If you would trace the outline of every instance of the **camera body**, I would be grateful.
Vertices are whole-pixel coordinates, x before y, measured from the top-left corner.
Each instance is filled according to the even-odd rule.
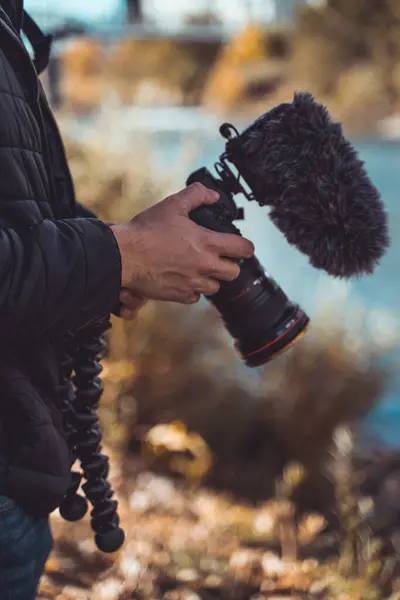
[[[235,341],[235,345],[242,358],[249,367],[258,367],[272,360],[290,347],[303,336],[310,320],[305,312],[296,304],[291,302],[276,282],[264,269],[255,256],[251,258],[237,261],[240,267],[240,274],[233,282],[221,282],[219,292],[208,298],[218,311],[228,331]],[[220,198],[215,204],[200,207],[191,212],[190,218],[200,226],[217,232],[241,235],[240,230],[234,225],[234,221],[243,220],[244,211],[236,206],[234,194],[241,193],[252,199],[228,166],[225,158],[221,156],[221,160],[216,166],[219,176],[215,178],[208,169],[202,168],[192,173],[187,180],[187,185],[197,182],[219,193]]]

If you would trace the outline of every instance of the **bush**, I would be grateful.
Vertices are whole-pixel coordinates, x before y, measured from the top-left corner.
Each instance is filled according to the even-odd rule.
[[[196,432],[205,440],[213,455],[213,466],[205,480],[207,484],[246,500],[257,501],[271,497],[275,490],[275,482],[286,464],[296,462],[304,464],[310,479],[299,490],[298,498],[307,508],[329,513],[334,497],[326,477],[334,433],[339,426],[354,426],[378,403],[388,377],[378,364],[378,355],[372,351],[361,360],[358,352],[351,349],[344,334],[334,328],[331,336],[319,331],[318,327],[289,352],[255,374],[250,375],[241,363],[215,311],[207,308],[182,308],[166,305],[151,305],[142,313],[129,333],[128,356],[135,366],[135,376],[121,391],[117,403],[129,442],[126,449],[129,462],[132,449],[136,451],[145,432],[158,423],[183,422],[190,432]]]

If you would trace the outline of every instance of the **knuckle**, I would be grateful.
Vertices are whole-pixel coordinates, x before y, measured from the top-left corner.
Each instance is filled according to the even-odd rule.
[[[219,234],[209,231],[205,230],[207,231],[202,232],[202,238],[204,245],[209,251],[214,252],[219,246],[218,247]]]
[[[162,213],[166,216],[171,216],[175,211],[176,213],[176,204],[178,200],[178,198],[176,194],[172,194],[167,197],[158,204],[160,210],[164,212]]]
[[[161,201],[154,205],[155,206],[162,207],[167,205],[173,201],[175,199],[176,195],[177,194],[174,193],[170,194],[161,200]]]
[[[210,274],[214,272],[216,268],[215,261],[212,257],[208,256],[201,258],[200,265],[200,269],[201,273],[206,274]]]
[[[172,204],[173,204],[182,200],[183,199],[181,198],[185,196],[184,192],[187,190],[183,190],[171,194],[166,197],[161,203],[160,201],[160,205],[163,205],[167,207]]]
[[[188,190],[198,193],[204,193],[206,190],[205,186],[199,182],[194,182],[188,186]]]

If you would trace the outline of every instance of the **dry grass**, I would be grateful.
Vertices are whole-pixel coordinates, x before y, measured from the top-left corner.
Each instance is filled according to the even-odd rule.
[[[341,518],[339,529],[331,530],[321,514],[312,512],[300,515],[293,499],[297,488],[306,474],[302,466],[295,463],[288,465],[276,483],[276,495],[273,500],[253,507],[201,488],[192,489],[155,475],[139,465],[129,483],[129,494],[120,493],[122,522],[127,534],[127,543],[118,555],[105,557],[96,552],[91,540],[88,519],[79,524],[65,525],[54,515],[53,524],[56,535],[56,548],[42,581],[40,599],[55,598],[62,600],[122,600],[126,598],[201,600],[256,600],[275,598],[321,600],[395,600],[399,587],[399,561],[392,549],[385,549],[383,542],[388,540],[371,533],[364,516],[370,503],[354,494],[351,461],[352,440],[345,428],[336,433],[336,474],[337,508]],[[121,485],[122,476],[114,473],[113,486]]]

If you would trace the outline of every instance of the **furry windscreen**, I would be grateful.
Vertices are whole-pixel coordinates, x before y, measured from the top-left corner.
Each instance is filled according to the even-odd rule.
[[[378,192],[368,177],[363,163],[350,143],[343,135],[341,125],[333,121],[325,107],[317,103],[310,93],[296,93],[292,103],[282,104],[264,114],[239,136],[227,144],[228,159],[238,168],[252,190],[259,204],[271,206],[270,216],[273,223],[282,231],[289,243],[308,256],[313,266],[337,277],[347,277],[364,274],[371,274],[390,244],[386,212]]]

